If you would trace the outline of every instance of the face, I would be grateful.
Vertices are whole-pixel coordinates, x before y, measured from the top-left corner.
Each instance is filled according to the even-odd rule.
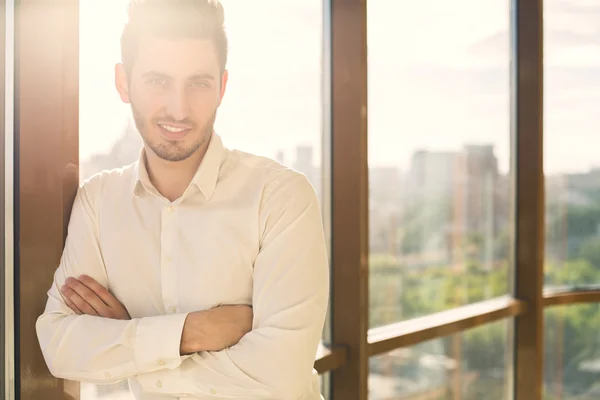
[[[131,104],[134,120],[147,148],[163,159],[169,161],[182,161],[195,154],[207,144],[212,133],[218,107],[221,103],[227,83],[227,71],[221,76],[216,48],[210,40],[175,40],[157,39],[141,41],[129,78],[121,64],[116,66],[116,85],[122,100]]]

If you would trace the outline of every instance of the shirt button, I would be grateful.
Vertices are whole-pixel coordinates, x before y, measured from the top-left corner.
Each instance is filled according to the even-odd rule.
[[[165,365],[165,361],[164,360],[160,360],[158,361],[159,365]]]
[[[162,388],[162,381],[160,380],[159,379],[156,383],[156,387],[158,388]]]
[[[211,389],[210,391],[212,395],[213,393],[213,395],[217,393],[218,392],[214,389]]]
[[[171,312],[169,313],[175,313],[176,311],[176,307],[170,307],[169,311]]]
[[[172,259],[170,256],[166,256],[168,257],[165,257],[165,262],[167,263],[171,263]]]
[[[170,213],[174,211],[174,207],[172,206],[168,206],[167,209],[168,212]]]

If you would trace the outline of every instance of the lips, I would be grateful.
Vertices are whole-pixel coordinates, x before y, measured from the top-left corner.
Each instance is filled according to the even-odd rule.
[[[169,140],[178,140],[183,138],[192,128],[190,125],[181,124],[173,123],[156,123],[162,135]]]

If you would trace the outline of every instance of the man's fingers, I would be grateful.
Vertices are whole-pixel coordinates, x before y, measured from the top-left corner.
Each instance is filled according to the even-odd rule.
[[[102,299],[88,287],[76,279],[68,279],[68,287],[78,294],[80,298],[84,300],[88,304],[95,310],[96,314],[101,315],[103,311],[106,307],[106,305]],[[77,302],[72,299],[81,310],[85,312]]]
[[[65,286],[61,289],[66,299],[66,304],[69,300],[82,314],[94,315],[98,315],[95,309],[86,301],[74,290],[69,286]]]
[[[98,316],[106,318],[126,320],[130,318],[129,314],[124,306],[104,287],[92,278],[86,275],[81,275],[79,279],[69,278],[65,281],[65,286],[61,289],[64,295],[69,299],[70,303],[66,301],[67,305],[76,312],[79,310],[81,314],[86,314]]]
[[[83,312],[67,297],[66,296],[65,301],[66,305],[77,314],[82,316]]]
[[[114,308],[120,306],[121,304],[107,289],[92,278],[86,275],[82,275],[79,279],[80,283],[81,282],[91,290],[107,305]]]

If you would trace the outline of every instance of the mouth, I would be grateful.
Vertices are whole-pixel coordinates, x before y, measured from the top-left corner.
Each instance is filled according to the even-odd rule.
[[[163,137],[169,140],[179,140],[185,137],[188,132],[192,130],[192,127],[186,125],[166,123],[157,123],[160,132]]]

